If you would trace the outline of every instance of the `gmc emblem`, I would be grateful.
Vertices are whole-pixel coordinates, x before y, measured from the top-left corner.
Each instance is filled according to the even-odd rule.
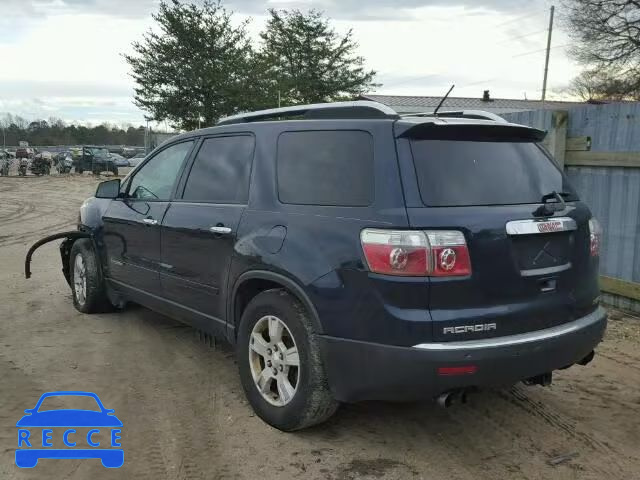
[[[486,323],[488,324],[467,325],[451,327],[447,327],[443,328],[443,334],[460,334],[478,332],[486,332],[498,329],[496,323]]]
[[[561,231],[563,230],[563,223],[559,221],[551,221],[549,222],[538,223],[537,226],[540,233],[547,233]]]

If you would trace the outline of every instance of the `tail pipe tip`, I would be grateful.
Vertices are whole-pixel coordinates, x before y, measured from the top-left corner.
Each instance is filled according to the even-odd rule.
[[[456,401],[463,404],[467,403],[467,390],[454,390],[447,392],[443,393],[436,398],[436,403],[441,407],[448,408]]]

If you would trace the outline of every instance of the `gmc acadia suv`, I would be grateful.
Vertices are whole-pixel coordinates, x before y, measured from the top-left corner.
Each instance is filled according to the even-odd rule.
[[[94,196],[81,205],[77,231],[60,233],[41,240],[28,253],[25,268],[29,277],[32,252],[43,243],[60,238],[63,268],[77,310],[90,314],[131,300],[235,344],[241,380],[248,400],[262,420],[289,432],[322,422],[334,413],[340,401],[437,399],[447,405],[453,396],[477,387],[509,385],[519,381],[547,385],[554,370],[589,362],[606,328],[606,313],[598,304],[599,225],[540,143],[545,133],[481,112],[448,112],[401,117],[387,107],[373,102],[347,102],[276,109],[228,117],[213,127],[179,135],[158,148],[126,177],[101,183]]]

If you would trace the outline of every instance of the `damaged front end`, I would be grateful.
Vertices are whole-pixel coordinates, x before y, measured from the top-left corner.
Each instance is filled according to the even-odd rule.
[[[62,263],[62,271],[68,284],[71,285],[70,274],[70,268],[69,261],[71,249],[74,242],[79,238],[89,238],[93,237],[90,233],[76,230],[74,231],[63,232],[48,236],[40,240],[30,247],[25,258],[25,276],[27,279],[31,277],[31,262],[34,252],[41,246],[52,241],[60,239],[65,239],[60,245],[60,252]]]

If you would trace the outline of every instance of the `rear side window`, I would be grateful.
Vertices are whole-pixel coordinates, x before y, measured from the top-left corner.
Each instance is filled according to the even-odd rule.
[[[205,139],[197,154],[187,180],[183,196],[184,200],[195,202],[224,203],[247,203],[251,168],[254,149],[254,137],[249,135],[218,137]]]
[[[424,204],[428,206],[452,206],[497,205],[539,203],[543,196],[554,191],[558,193],[565,192],[564,200],[577,200],[577,196],[562,173],[535,143],[512,141],[507,142],[446,140],[411,140],[411,145],[420,193]]]
[[[374,190],[373,161],[373,139],[369,133],[361,131],[301,131],[282,133],[278,140],[277,169],[278,192],[281,203],[294,204],[336,206],[366,206],[372,203]]]

